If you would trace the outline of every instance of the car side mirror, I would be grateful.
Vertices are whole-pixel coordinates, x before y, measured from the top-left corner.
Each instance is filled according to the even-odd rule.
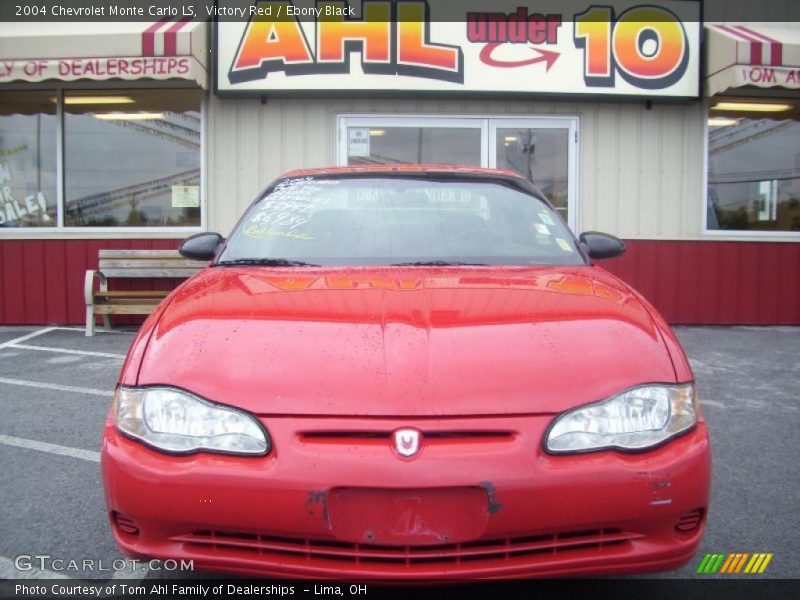
[[[589,257],[596,259],[604,259],[617,257],[622,255],[626,249],[624,242],[615,236],[599,232],[590,231],[582,233],[579,237],[580,241]]]
[[[179,251],[182,256],[188,259],[202,261],[209,261],[214,259],[218,248],[223,241],[222,235],[216,233],[200,233],[185,239],[179,246]]]

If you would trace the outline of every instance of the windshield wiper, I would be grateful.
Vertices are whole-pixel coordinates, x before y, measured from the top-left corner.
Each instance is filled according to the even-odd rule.
[[[288,267],[317,267],[321,265],[295,260],[291,260],[283,258],[248,258],[246,259],[237,259],[217,262],[215,266],[265,266]]]
[[[418,261],[395,263],[393,263],[389,266],[488,266],[487,263],[468,262],[439,260],[430,260],[428,261]]]

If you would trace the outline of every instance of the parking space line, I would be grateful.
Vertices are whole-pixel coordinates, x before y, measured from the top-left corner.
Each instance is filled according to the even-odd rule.
[[[22,342],[26,341],[33,338],[45,334],[58,328],[54,327],[46,327],[17,338],[1,343],[0,344],[0,349]]]
[[[17,569],[13,560],[4,556],[0,556],[0,579],[69,579],[69,577],[57,572],[37,568],[32,566],[29,570],[23,570]]]
[[[100,453],[92,451],[33,440],[0,434],[0,443],[10,446],[46,452],[59,455],[72,457],[94,462],[100,462]]]
[[[125,334],[131,335],[135,335],[138,331],[112,330],[104,329],[97,327],[99,328],[95,328],[95,333]],[[50,328],[54,330],[70,331],[74,331],[84,333],[85,329],[81,327],[73,327],[58,326]]]
[[[32,350],[56,353],[62,353],[109,358],[124,359],[126,355],[120,354],[99,352],[93,351],[87,351],[70,349],[54,347],[38,346],[23,344],[14,344],[7,347],[18,349]]]
[[[57,384],[47,383],[0,377],[0,383],[51,390],[71,392],[82,394],[86,394],[97,395],[109,398],[113,397],[113,391],[107,391],[95,389],[61,385]]]

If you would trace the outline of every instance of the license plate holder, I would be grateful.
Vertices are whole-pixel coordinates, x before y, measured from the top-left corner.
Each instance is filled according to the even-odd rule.
[[[419,489],[335,488],[329,494],[329,514],[331,531],[337,539],[365,544],[405,546],[435,545],[452,544],[479,538],[484,533],[488,517],[488,499],[485,489],[477,487],[466,487]]]

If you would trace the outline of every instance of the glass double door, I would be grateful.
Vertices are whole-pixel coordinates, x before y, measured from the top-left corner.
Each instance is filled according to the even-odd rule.
[[[340,165],[399,164],[432,163],[509,169],[518,173],[530,181],[548,198],[574,230],[577,222],[576,205],[577,117],[529,117],[521,118],[435,117],[341,116],[340,120],[338,161]]]

